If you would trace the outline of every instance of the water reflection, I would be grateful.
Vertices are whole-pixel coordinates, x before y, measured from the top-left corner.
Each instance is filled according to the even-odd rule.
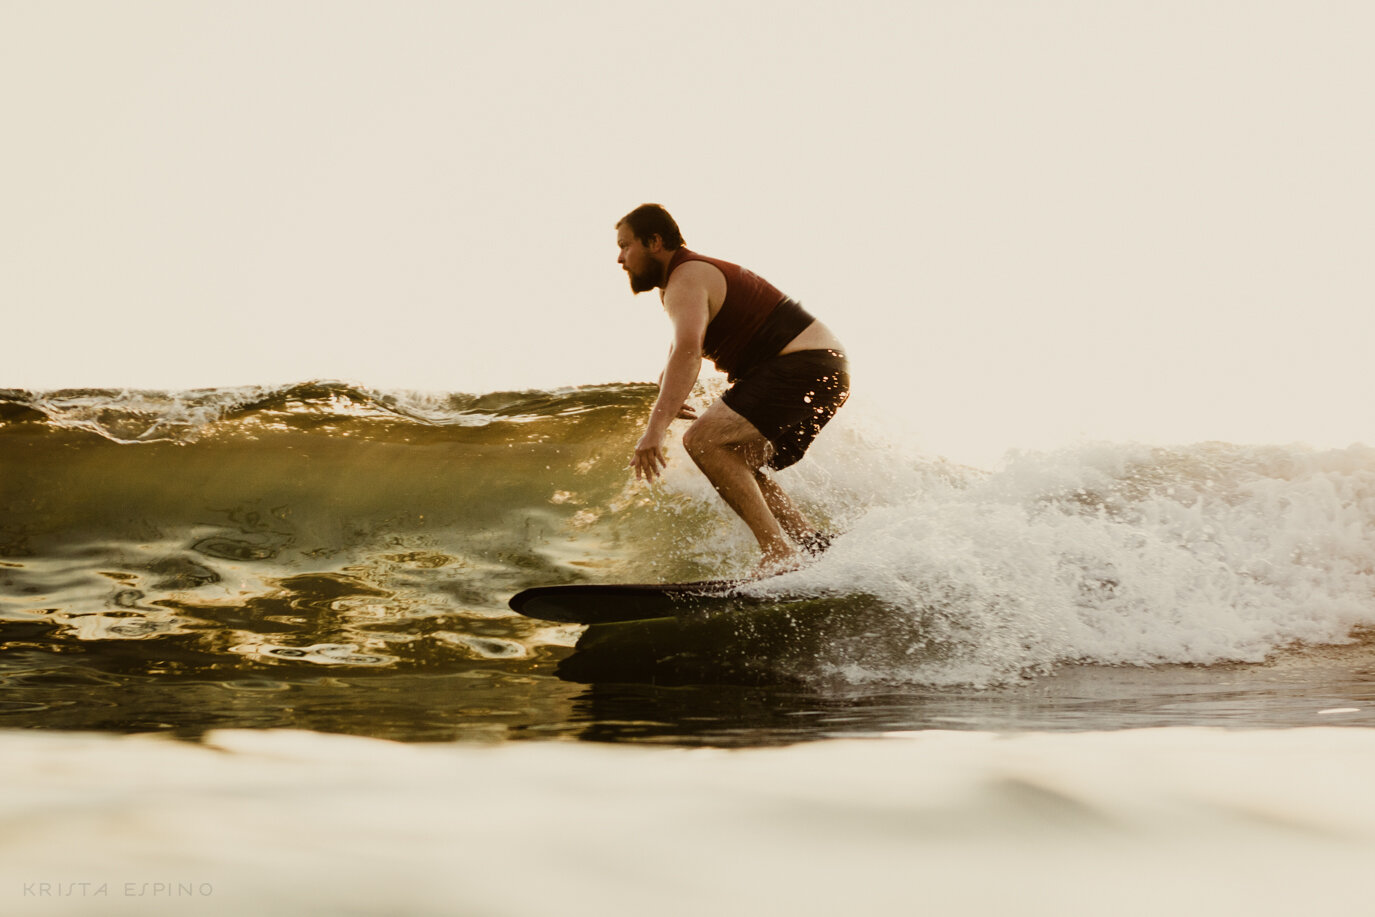
[[[294,535],[279,523],[289,510],[272,513],[234,510],[232,527],[161,532],[143,543],[71,540],[45,555],[6,559],[0,593],[0,688],[4,688],[0,726],[137,731],[152,729],[192,736],[222,726],[303,728],[414,740],[491,739],[566,718],[566,698],[577,691],[548,675],[576,636],[573,630],[519,618],[503,609],[504,591],[499,584],[504,566],[422,536],[396,534],[384,545],[302,554]]]
[[[1255,726],[1375,725],[1375,681],[1367,676],[1375,651],[1363,644],[1315,659],[1298,654],[1262,666],[1127,668],[1083,667],[996,689],[834,684],[784,685],[581,683],[559,679],[553,672],[569,648],[465,635],[454,626],[386,644],[393,652],[368,651],[360,642],[319,639],[321,630],[342,630],[349,616],[336,614],[329,626],[292,629],[240,611],[227,630],[182,617],[178,633],[115,636],[54,621],[4,622],[8,648],[0,660],[0,726],[166,732],[193,737],[217,727],[296,728],[416,741],[559,739],[689,745],[752,746],[930,729],[1022,730],[1107,729],[1169,725]],[[299,591],[321,579],[309,577],[259,607],[329,609],[324,594]],[[326,591],[335,596],[350,594],[336,578]]]
[[[844,683],[805,666],[838,638],[826,627],[871,610],[851,598],[845,608],[797,609],[785,628],[776,614],[696,630],[687,644],[660,626],[587,631],[518,617],[504,607],[507,596],[532,582],[567,576],[538,526],[434,531],[349,523],[317,513],[308,523],[288,502],[233,503],[183,524],[123,519],[120,531],[48,536],[11,527],[4,533],[0,581],[0,727],[153,731],[193,737],[219,727],[311,729],[413,741],[572,740],[730,746],[762,745],[928,729],[1110,729],[1178,724],[1246,726],[1375,725],[1375,643],[1288,652],[1261,666],[1060,669],[1052,676],[992,689]],[[863,633],[873,644],[908,653],[916,637],[847,625],[841,633]],[[801,635],[796,625],[805,610],[821,625]]]

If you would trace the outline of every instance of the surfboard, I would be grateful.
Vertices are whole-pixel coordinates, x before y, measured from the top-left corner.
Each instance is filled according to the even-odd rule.
[[[856,653],[885,652],[884,646],[902,654],[923,638],[923,623],[904,614],[897,614],[879,598],[863,593],[816,595],[778,595],[767,598],[721,593],[700,595],[674,603],[675,613],[624,621],[607,621],[591,624],[581,633],[571,654],[559,660],[554,671],[562,679],[590,684],[619,682],[667,685],[708,684],[751,684],[804,682],[816,675],[826,676],[828,661],[854,659]]]
[[[573,584],[531,587],[512,596],[508,603],[511,609],[525,616],[550,621],[591,625],[725,611],[745,606],[753,607],[770,601],[738,594],[737,590],[745,583],[739,580],[712,580],[695,582],[659,584]]]

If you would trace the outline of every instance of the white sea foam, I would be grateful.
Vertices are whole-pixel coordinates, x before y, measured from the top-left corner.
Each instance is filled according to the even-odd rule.
[[[805,461],[778,478],[804,504],[846,532],[819,561],[800,572],[762,582],[754,591],[873,596],[890,611],[887,639],[846,646],[826,662],[834,673],[853,681],[992,683],[1071,662],[1133,665],[1259,661],[1289,644],[1347,643],[1357,629],[1375,624],[1375,449],[1363,446],[1329,451],[1207,443],[1173,448],[1097,443],[1051,453],[1012,454],[993,472],[920,457],[841,418]],[[708,506],[717,498],[683,463],[670,485]],[[725,557],[752,554],[747,532],[732,523],[731,539],[708,547]],[[917,635],[908,647],[892,645],[903,632]]]

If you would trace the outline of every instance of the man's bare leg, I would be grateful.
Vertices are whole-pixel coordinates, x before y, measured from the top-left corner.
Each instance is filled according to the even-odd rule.
[[[767,491],[760,481],[759,470],[768,457],[771,446],[753,425],[722,402],[716,401],[684,433],[683,446],[726,503],[746,524],[756,538],[763,555],[761,567],[771,568],[795,561],[796,552],[765,494],[780,490],[770,482],[772,490]],[[795,509],[788,517],[789,524],[795,524]]]
[[[777,519],[785,533],[795,542],[803,543],[815,537],[817,533],[811,522],[799,511],[794,503],[776,482],[760,468],[755,471],[756,481],[773,516]]]

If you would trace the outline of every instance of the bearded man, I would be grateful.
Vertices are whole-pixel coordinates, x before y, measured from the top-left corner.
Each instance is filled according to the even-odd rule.
[[[668,463],[664,445],[670,422],[679,418],[693,421],[682,437],[685,449],[727,504],[745,522],[761,547],[760,575],[785,571],[800,566],[799,546],[812,554],[824,549],[828,537],[820,534],[764,469],[780,470],[796,463],[849,395],[848,363],[838,338],[822,323],[760,276],[735,264],[688,251],[677,224],[661,205],[644,203],[616,223],[619,263],[628,274],[633,293],[657,290],[673,326],[673,340],[655,404],[631,462],[638,479],[653,481]],[[700,414],[685,403],[698,378],[704,357],[727,375],[730,388]]]

